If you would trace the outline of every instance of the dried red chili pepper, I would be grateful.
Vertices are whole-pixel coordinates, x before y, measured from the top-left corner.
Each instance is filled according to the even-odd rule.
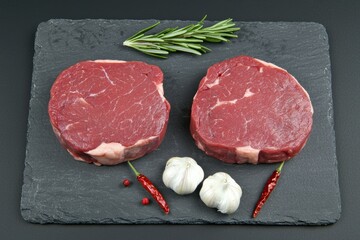
[[[269,197],[271,193],[274,189],[275,188],[280,177],[281,171],[284,164],[284,162],[282,162],[280,166],[274,171],[267,181],[265,186],[264,187],[261,195],[257,203],[252,216],[254,219],[258,215],[261,209]]]
[[[159,191],[149,179],[144,175],[138,172],[130,162],[128,160],[128,163],[130,167],[135,174],[139,182],[143,187],[144,189],[148,191],[160,206],[164,211],[167,215],[170,211],[169,207],[167,203],[162,195]]]

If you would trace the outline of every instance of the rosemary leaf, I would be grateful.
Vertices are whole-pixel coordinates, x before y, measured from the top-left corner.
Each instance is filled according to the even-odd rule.
[[[169,52],[164,50],[156,49],[142,49],[143,52],[151,53],[156,54],[169,54]]]
[[[203,41],[204,40],[193,38],[173,38],[172,37],[171,42],[181,42],[196,43],[202,43]]]
[[[139,35],[143,34],[148,31],[154,28],[161,23],[160,22],[159,20],[158,22],[138,32],[134,35],[131,37],[129,38],[134,38],[138,36]]]
[[[188,43],[187,46],[194,49],[200,49],[198,50],[202,49],[201,45],[199,44],[194,44]]]
[[[164,42],[164,40],[162,38],[154,37],[147,36],[147,37],[142,38],[148,42]]]
[[[178,36],[180,36],[186,33],[188,31],[185,29],[186,30],[181,29],[171,32],[168,33],[161,37],[164,39],[172,38]]]
[[[177,51],[187,52],[190,53],[198,55],[202,55],[201,52],[198,51],[187,47],[173,45],[173,46],[170,47],[169,45],[169,47]]]

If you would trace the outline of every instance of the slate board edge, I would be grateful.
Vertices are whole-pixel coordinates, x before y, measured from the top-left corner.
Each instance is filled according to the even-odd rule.
[[[50,19],[43,21],[38,24],[37,31],[38,33],[38,29],[42,27],[42,25],[51,24],[54,22],[64,21],[67,22],[73,22],[94,21],[107,21],[109,22],[114,21],[118,21],[145,22],[159,21],[162,22],[181,22],[186,23],[197,22],[201,19],[197,20],[191,20],[169,19],[157,19],[153,18],[145,19],[116,19],[94,18],[74,19],[64,18],[50,18]],[[279,24],[283,23],[290,24],[306,24],[317,25],[321,28],[326,32],[326,30],[325,26],[321,23],[313,21],[243,21],[235,19],[232,20],[236,23],[258,23],[269,24],[274,23]],[[208,19],[203,22],[208,23],[215,23],[219,21],[215,20],[210,20]]]
[[[47,22],[41,22],[37,27],[37,29],[35,35],[34,46],[33,65],[31,83],[30,95],[27,126],[26,141],[25,159],[24,163],[23,182],[23,183],[22,187],[20,205],[20,212],[23,219],[28,222],[35,223],[44,223],[30,217],[29,211],[31,211],[31,204],[25,202],[23,195],[28,193],[25,192],[26,186],[26,179],[28,178],[31,180],[30,176],[32,171],[31,166],[28,165],[28,160],[27,162],[28,157],[29,147],[29,137],[31,130],[31,123],[30,119],[32,115],[32,110],[34,90],[35,86],[33,82],[33,81],[35,77],[35,60],[40,51],[38,46],[37,45],[37,41],[39,33],[39,28],[40,30],[41,26]]]
[[[326,37],[327,45],[327,50],[329,53],[328,59],[327,59],[329,67],[329,76],[328,80],[330,88],[328,91],[329,95],[329,103],[328,118],[331,122],[330,125],[332,126],[331,130],[332,134],[334,137],[332,144],[334,148],[334,162],[336,170],[335,173],[335,178],[337,187],[339,190],[336,195],[338,202],[338,208],[339,212],[333,216],[333,219],[328,224],[324,224],[326,225],[335,223],[340,219],[342,210],[341,199],[341,194],[339,182],[339,178],[338,161],[336,145],[336,135],[335,128],[334,109],[333,99],[332,84],[332,72],[330,51],[330,47],[329,36],[324,25],[320,23],[314,22],[310,22],[313,24],[318,25],[319,29],[320,27],[324,33]]]
[[[332,144],[334,148],[334,163],[336,168],[335,175],[336,183],[337,187],[339,190],[337,194],[338,204],[338,210],[339,210],[338,214],[334,216],[333,222],[330,223],[333,224],[335,223],[340,219],[342,210],[341,199],[341,193],[339,181],[339,176],[338,161],[336,143],[335,121],[334,116],[334,106],[333,95],[332,86],[333,88],[332,81],[332,72],[330,50],[329,36],[327,32],[325,27],[321,24],[318,25],[321,25],[327,37],[327,39],[329,55],[328,62],[329,60],[329,78],[328,80],[331,87],[329,90],[330,99],[329,102],[330,107],[329,105],[328,119],[330,119],[332,128],[331,130],[334,137]]]
[[[49,219],[49,221],[39,221],[35,218],[29,218],[28,211],[29,210],[23,200],[21,197],[21,214],[24,219],[29,222],[36,223],[42,223],[40,224],[48,223],[71,224],[75,223],[94,224],[87,221],[82,222],[74,221],[69,221],[65,222],[61,221],[57,221],[54,219]],[[206,223],[219,224],[264,224],[261,222],[257,222],[255,221],[250,223],[245,221],[235,222],[237,223],[225,222],[209,222],[201,220],[198,221],[194,219],[193,224],[208,224]],[[158,224],[169,223],[160,219],[154,218],[147,219],[136,221],[137,224]],[[334,218],[333,221],[326,221],[326,223],[316,222],[317,223],[305,222],[299,221],[297,225],[325,225],[335,223],[340,217],[340,212],[339,215]],[[49,21],[43,22],[39,24],[38,29],[40,28],[42,24],[46,24],[50,22],[61,20],[70,21],[79,21],[90,20],[94,21],[98,20],[113,21],[109,19],[81,19],[77,20],[65,19],[50,19]],[[134,222],[125,221],[123,222],[120,220],[119,222],[107,221],[102,222],[96,224],[133,224]],[[31,84],[31,97],[29,105],[29,119],[31,116],[31,108],[33,104],[32,100],[34,91],[34,84]],[[27,166],[26,157],[25,160],[24,179],[28,177],[31,172],[31,166]],[[294,225],[294,222],[271,222],[273,223],[266,222],[266,225]],[[131,20],[121,19],[122,20],[112,19],[118,21],[132,21],[136,22],[159,21],[155,19],[149,19],[139,20],[129,19]],[[329,110],[329,114],[333,122],[333,105],[332,92],[330,89],[331,99],[331,107]],[[326,31],[323,25],[318,23],[312,22],[292,22],[290,23],[314,24],[318,25],[323,28],[326,34]],[[35,47],[35,53],[33,58],[35,59],[40,50],[39,46],[36,45],[37,42],[35,38],[34,49]],[[163,20],[161,21],[178,22],[195,22],[188,20]],[[177,223],[170,223],[172,224],[186,224],[187,222],[185,219],[183,223],[181,220]],[[340,211],[341,209],[341,202],[340,191],[338,196],[339,200]],[[28,121],[28,127],[27,136],[31,127]],[[338,179],[338,172],[337,170],[336,175],[337,184],[339,184]],[[26,144],[26,156],[28,151],[28,144]],[[287,22],[271,22],[273,23],[289,23]],[[270,22],[255,22],[258,23],[263,23],[265,24]],[[338,165],[336,157],[335,162],[336,166]],[[36,33],[36,39],[38,36],[38,30]],[[330,83],[331,81],[331,72],[330,74]],[[33,73],[32,80],[34,77],[34,71]],[[211,20],[206,22],[212,22]],[[38,214],[42,214],[39,211]],[[35,64],[33,67],[36,68]],[[24,195],[24,190],[22,192]],[[334,133],[335,131],[333,126]]]

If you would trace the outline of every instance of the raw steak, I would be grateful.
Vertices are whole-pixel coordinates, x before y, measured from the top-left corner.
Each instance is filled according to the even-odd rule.
[[[209,68],[206,75],[201,81],[197,92],[193,100],[190,129],[197,146],[207,154],[228,163],[267,163],[284,161],[294,157],[305,145],[311,131],[313,110],[309,95],[293,76],[283,69],[270,63],[246,56],[240,56],[214,64]]]
[[[163,95],[163,74],[159,67],[141,62],[130,62],[109,60],[82,61],[63,71],[57,78],[51,89],[51,95],[48,110],[53,130],[62,144],[75,159],[99,165],[112,165],[139,158],[157,148],[160,144],[165,134],[170,110],[170,105]]]

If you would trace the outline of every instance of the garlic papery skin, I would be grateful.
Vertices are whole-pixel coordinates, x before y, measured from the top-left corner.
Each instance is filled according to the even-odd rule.
[[[194,192],[197,187],[201,182],[204,178],[204,173],[203,169],[199,166],[195,160],[189,157],[172,157],[167,161],[165,169],[162,178],[165,185],[180,195],[190,194],[190,193]]]
[[[204,180],[202,187],[200,191],[200,198],[208,207],[213,208],[217,208],[221,213],[228,214],[234,213],[238,208],[240,204],[240,200],[242,195],[242,189],[229,174],[222,172],[218,172],[210,176]]]

